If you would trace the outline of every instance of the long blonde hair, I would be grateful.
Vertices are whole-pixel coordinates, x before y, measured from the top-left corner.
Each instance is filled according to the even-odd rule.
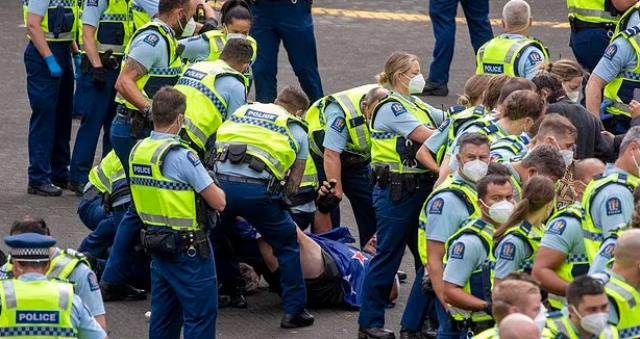
[[[384,67],[384,71],[377,75],[377,80],[380,85],[384,87],[392,87],[395,85],[395,81],[396,75],[404,73],[410,70],[413,62],[419,62],[418,56],[404,52],[393,52],[387,60]]]
[[[474,75],[467,80],[464,86],[464,94],[457,99],[457,104],[465,106],[475,105],[477,102],[482,100],[485,91],[488,86],[492,76],[486,75]]]
[[[573,60],[569,59],[562,59],[554,62],[542,63],[538,69],[549,72],[559,77],[562,82],[569,81],[577,77],[584,77],[586,74],[586,72],[579,63]]]

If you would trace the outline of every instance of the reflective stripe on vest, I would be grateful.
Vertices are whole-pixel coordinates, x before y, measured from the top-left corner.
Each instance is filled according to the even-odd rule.
[[[620,338],[638,338],[640,335],[640,311],[640,292],[614,275],[611,275],[609,280],[605,286],[605,290],[611,301],[615,302],[618,312],[619,323],[616,326],[618,330]]]
[[[621,16],[619,15],[612,15],[611,10],[606,10],[606,3],[609,2],[610,7],[611,5],[610,0],[567,0],[568,13],[568,17],[577,19],[584,22],[599,23],[606,23],[615,24]]]
[[[123,167],[114,150],[111,150],[101,161],[99,165],[95,167],[90,171],[88,179],[95,188],[102,193],[112,193],[114,184],[121,180],[126,179],[126,175]]]
[[[619,116],[630,117],[628,104],[633,98],[633,94],[636,89],[640,88],[640,62],[634,70],[622,72],[606,85],[603,94],[605,99],[615,104],[606,108],[606,112],[610,114]],[[632,27],[616,34],[611,41],[620,38],[626,39],[632,47],[638,60],[640,60],[640,35],[638,35],[640,28],[636,27]]]
[[[208,61],[214,61],[219,60],[222,52],[228,40],[225,32],[221,30],[211,30],[206,32],[202,35],[204,39],[209,42],[210,50],[209,54],[206,59]],[[246,40],[252,48],[252,54],[251,61],[255,62],[257,55],[257,48],[258,50],[257,41],[252,37],[247,35]]]

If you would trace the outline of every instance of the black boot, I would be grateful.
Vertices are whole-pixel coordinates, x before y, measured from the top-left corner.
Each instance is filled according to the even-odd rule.
[[[392,331],[382,328],[360,328],[358,332],[358,339],[395,339],[395,335]]]
[[[141,289],[136,288],[127,284],[118,284],[100,283],[100,287],[103,299],[103,301],[107,302],[112,301],[136,301],[145,300],[147,296],[147,292]]]
[[[305,327],[313,325],[314,321],[314,317],[305,310],[302,311],[302,312],[296,315],[285,314],[282,318],[280,326],[283,328],[294,328]]]

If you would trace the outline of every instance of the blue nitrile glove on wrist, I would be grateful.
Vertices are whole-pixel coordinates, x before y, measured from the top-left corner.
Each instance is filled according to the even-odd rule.
[[[45,56],[44,60],[46,63],[52,77],[61,77],[62,75],[62,70],[58,63],[53,55],[50,55],[46,57]]]
[[[77,80],[80,76],[82,71],[81,70],[82,56],[80,53],[76,53],[73,58],[74,62],[75,72],[75,77]]]

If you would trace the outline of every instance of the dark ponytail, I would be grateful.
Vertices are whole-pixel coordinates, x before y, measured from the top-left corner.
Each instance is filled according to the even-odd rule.
[[[243,0],[227,0],[222,6],[220,11],[221,15],[221,23],[228,25],[235,20],[251,20],[250,8],[248,4]]]

